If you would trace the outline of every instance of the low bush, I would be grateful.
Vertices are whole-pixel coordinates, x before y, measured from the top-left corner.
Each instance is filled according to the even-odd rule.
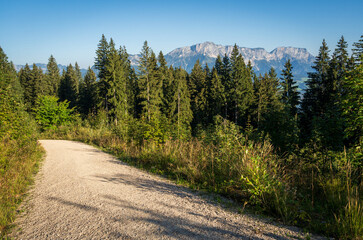
[[[43,153],[37,143],[37,127],[33,119],[23,110],[22,105],[18,102],[7,92],[0,90],[0,238],[5,234],[9,226],[14,220],[16,214],[16,210],[19,204],[22,200],[29,184],[32,182],[34,173],[37,171],[39,162]]]

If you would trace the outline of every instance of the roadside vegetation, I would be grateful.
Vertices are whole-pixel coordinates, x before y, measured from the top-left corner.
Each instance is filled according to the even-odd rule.
[[[37,132],[37,126],[34,120],[25,110],[22,98],[22,90],[15,71],[11,63],[9,63],[5,54],[0,47],[0,238],[5,234],[9,226],[14,220],[17,210],[19,204],[23,199],[28,186],[32,183],[33,177],[37,170],[43,153],[37,142],[38,133]]]
[[[130,164],[167,177],[195,189],[203,189],[220,194],[235,200],[241,207],[252,206],[255,211],[273,216],[284,223],[296,225],[310,231],[341,239],[361,239],[363,235],[362,133],[363,129],[363,37],[353,45],[353,56],[348,56],[346,43],[343,37],[338,41],[337,47],[331,55],[324,40],[306,84],[306,90],[300,94],[291,71],[293,67],[290,61],[286,61],[284,71],[279,79],[273,68],[263,76],[255,75],[250,62],[246,64],[236,45],[231,56],[218,57],[214,67],[202,66],[198,60],[190,74],[180,68],[168,67],[162,52],[157,57],[145,41],[137,70],[132,68],[125,48],[116,48],[115,43],[102,36],[96,51],[95,72],[89,68],[87,74],[82,78],[78,64],[68,66],[67,70],[60,74],[55,59],[51,55],[45,75],[35,64],[30,68],[27,64],[15,78],[19,80],[24,108],[38,124],[42,138],[77,140],[95,145],[114,154]]]

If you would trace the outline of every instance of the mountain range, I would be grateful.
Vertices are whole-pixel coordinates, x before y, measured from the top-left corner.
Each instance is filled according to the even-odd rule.
[[[255,48],[237,47],[245,60],[246,64],[250,61],[256,74],[263,74],[269,71],[271,67],[274,67],[279,77],[284,67],[285,62],[290,58],[293,68],[293,74],[295,79],[298,83],[300,88],[304,89],[305,87],[304,81],[307,77],[307,73],[312,71],[311,67],[315,59],[315,57],[304,48],[288,47],[279,47],[269,52],[262,48]],[[201,62],[203,67],[206,63],[210,67],[214,66],[216,58],[220,55],[222,57],[226,55],[230,57],[233,49],[232,45],[225,46],[213,43],[214,42],[205,42],[189,46],[178,48],[166,54],[165,58],[168,64],[176,67],[180,66],[190,73],[197,59]],[[133,67],[137,68],[139,57],[140,59],[140,54],[130,54],[129,58]],[[39,66],[44,70],[46,69],[46,64],[39,64],[36,65]],[[66,66],[58,64],[61,71],[67,68]],[[86,73],[87,69],[80,69],[83,75]],[[17,70],[24,66],[21,65],[16,65]]]
[[[315,59],[315,57],[304,48],[288,47],[280,47],[276,48],[270,52],[267,51],[263,48],[254,48],[238,47],[238,48],[244,59],[246,64],[250,61],[256,74],[263,74],[269,71],[271,67],[274,67],[279,77],[284,67],[285,62],[290,58],[293,68],[293,74],[295,79],[298,83],[300,88],[304,89],[305,87],[304,81],[307,77],[307,73],[312,71],[311,67]],[[230,57],[233,49],[232,45],[225,46],[216,44],[212,42],[205,42],[189,46],[178,48],[166,54],[165,58],[168,64],[178,68],[180,66],[190,73],[197,59],[201,62],[203,67],[206,63],[210,67],[214,66],[216,58],[219,56],[224,57],[226,53],[228,57]],[[140,58],[140,54],[130,55],[130,59],[133,66],[137,66],[138,59]]]
[[[44,71],[42,72],[46,72],[47,68],[47,64],[43,63],[36,63],[36,66],[41,68]],[[59,64],[57,65],[60,71],[61,74],[64,71],[66,71],[67,67],[68,66],[64,65]],[[25,65],[17,65],[16,63],[15,68],[17,72],[20,71],[21,68],[25,67]],[[85,69],[81,68],[80,70],[83,77],[84,77],[87,71],[87,69]],[[32,69],[32,64],[29,64],[30,69]],[[94,67],[91,68],[95,71]]]

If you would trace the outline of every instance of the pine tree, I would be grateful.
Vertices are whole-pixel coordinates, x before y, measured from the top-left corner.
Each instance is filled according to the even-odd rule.
[[[317,120],[317,126],[324,145],[330,148],[337,149],[341,148],[343,145],[343,132],[344,126],[342,112],[342,97],[344,94],[343,84],[345,80],[348,71],[351,66],[349,57],[347,49],[348,45],[343,36],[342,36],[338,43],[336,48],[329,63],[329,76],[327,84],[323,86],[325,90],[325,99],[326,103],[325,104],[323,113]]]
[[[70,102],[69,106],[72,108],[77,106],[78,86],[78,81],[77,75],[72,65],[70,64],[69,64],[61,80],[60,86],[59,89],[59,97],[60,101],[64,101],[66,100]]]
[[[190,134],[190,124],[192,120],[193,116],[192,111],[190,107],[190,97],[186,77],[187,73],[182,69],[180,68],[175,70],[175,74],[173,83],[174,93],[172,104],[172,124],[176,126],[176,130],[177,138],[180,139],[188,138]]]
[[[313,68],[316,72],[309,73],[308,88],[305,93],[302,103],[301,129],[302,137],[306,142],[311,139],[318,145],[331,149],[340,149],[342,146],[343,132],[340,114],[337,103],[339,102],[339,94],[337,95],[339,84],[339,71],[339,65],[342,67],[347,64],[340,63],[337,56],[341,55],[340,59],[344,59],[344,47],[345,49],[344,39],[341,39],[338,45],[338,50],[335,51],[333,59],[330,60],[328,48],[324,39],[324,41],[314,64]]]
[[[34,85],[31,78],[31,70],[28,64],[26,64],[24,68],[22,68],[19,72],[19,80],[23,90],[23,101],[28,111],[29,109],[30,111],[32,104],[33,87]]]
[[[198,125],[205,125],[207,119],[206,118],[207,97],[206,92],[206,70],[203,70],[200,64],[199,60],[197,60],[192,70],[190,75],[188,84],[191,96],[191,108],[194,116],[192,125],[194,130]]]
[[[127,98],[128,112],[128,116],[129,118],[134,117],[136,117],[136,95],[137,97],[136,89],[137,89],[136,85],[137,85],[135,69],[131,68],[131,63],[129,59],[129,55],[127,52],[126,47],[120,47],[119,52],[124,72],[126,80],[126,90]]]
[[[86,115],[90,113],[96,113],[97,105],[97,87],[96,76],[93,70],[89,67],[87,72],[84,78],[84,80],[80,86],[79,101],[80,112],[84,115]]]
[[[259,127],[261,121],[265,121],[267,118],[266,116],[272,111],[278,110],[281,106],[280,101],[279,84],[275,70],[272,67],[267,75],[267,72],[262,78],[261,76],[255,81],[254,86],[255,90],[256,108],[256,120]]]
[[[214,68],[216,69],[218,75],[221,77],[222,73],[223,65],[222,59],[221,59],[220,55],[218,55],[216,61],[215,60],[215,64]]]
[[[225,98],[224,87],[221,81],[220,75],[218,73],[216,68],[213,68],[212,71],[211,76],[208,80],[207,85],[207,93],[208,119],[209,117],[208,122],[211,123],[213,122],[213,118],[218,115],[222,116],[223,114],[223,109],[225,102]]]
[[[346,72],[348,71],[349,65],[349,58],[347,50],[348,46],[347,42],[345,41],[343,35],[338,42],[337,47],[334,52],[330,61],[329,66],[330,66],[329,71],[329,80],[327,86],[327,92],[331,93],[327,95],[327,102],[333,103],[334,101],[338,101],[342,93],[342,84],[344,80]]]
[[[30,82],[32,85],[31,87],[32,89],[30,101],[30,105],[32,108],[35,107],[35,104],[38,97],[42,95],[46,95],[48,94],[49,86],[45,80],[45,77],[41,68],[36,66],[36,64],[33,64],[32,69],[30,73]]]
[[[353,55],[356,65],[358,65],[362,63],[363,47],[363,35],[361,35],[360,40],[359,38],[358,42],[353,43],[353,47],[355,47],[351,50],[353,51]]]
[[[1,167],[2,173],[1,177],[3,177],[4,170],[7,171],[7,166],[14,166],[14,163],[8,164],[7,152],[16,157],[9,158],[12,160],[19,161],[19,166],[23,166],[23,158],[17,159],[17,149],[23,151],[28,148],[24,144],[29,144],[29,139],[33,139],[35,138],[29,135],[33,135],[34,129],[32,129],[32,124],[29,125],[29,118],[24,112],[22,101],[22,88],[13,63],[8,61],[8,59],[2,48],[0,46],[0,127],[1,151]],[[21,175],[23,170],[18,168],[16,173]],[[10,147],[16,147],[16,149],[6,150]],[[25,156],[29,156],[28,154],[22,155]],[[5,175],[5,179],[9,174]],[[9,142],[14,144],[8,144]],[[6,185],[2,187],[6,187]]]
[[[206,62],[204,69],[203,68],[206,77],[205,80],[206,83],[210,77],[211,79],[211,71],[207,63]]]
[[[118,121],[121,120],[126,121],[128,117],[128,111],[127,80],[127,74],[125,70],[125,66],[121,58],[121,52],[117,51],[114,43],[111,38],[109,46],[109,52],[107,57],[107,61],[105,67],[104,80],[108,86],[106,95],[108,110],[110,117],[114,122],[117,127]]]
[[[166,74],[166,78],[164,79],[163,86],[163,103],[162,112],[170,122],[173,118],[173,113],[175,110],[174,104],[175,88],[175,82],[174,77],[176,74],[174,69],[171,65],[167,70]],[[186,77],[186,82],[187,80],[187,75]]]
[[[283,103],[287,108],[289,112],[294,117],[297,113],[297,107],[299,104],[299,98],[298,86],[296,85],[296,81],[294,81],[292,71],[293,68],[291,64],[290,60],[289,58],[286,62],[282,71],[281,77],[282,95],[282,101]]]
[[[55,58],[51,55],[48,61],[46,74],[45,78],[46,78],[47,83],[50,87],[48,94],[49,95],[57,96],[60,83],[60,74],[59,69],[56,62]]]
[[[138,82],[137,75],[135,69],[131,67],[131,63],[130,65],[129,78],[128,77],[129,81],[128,87],[129,85],[128,91],[128,95],[129,109],[130,117],[136,118],[140,115],[141,111],[139,108],[140,105],[137,96],[139,95]]]
[[[233,121],[231,113],[233,112],[233,99],[231,93],[232,93],[233,85],[232,76],[231,78],[232,70],[231,65],[229,57],[225,54],[223,58],[221,70],[221,81],[224,87],[225,97],[224,110],[224,114],[223,116],[227,119],[231,121]]]
[[[171,90],[172,86],[173,77],[172,74],[174,73],[170,73],[168,68],[167,63],[163,54],[161,50],[158,56],[158,60],[157,77],[161,79],[162,83],[162,94],[163,94],[161,110],[164,115],[167,116],[169,111],[168,109],[169,103],[171,100],[173,94]]]
[[[256,98],[255,105],[256,103],[255,110],[255,116],[256,114],[255,120],[257,124],[257,127],[260,127],[260,123],[263,118],[263,115],[267,112],[268,104],[268,79],[268,75],[267,73],[262,77],[260,73],[260,76],[254,80],[254,86],[255,100]]]
[[[322,114],[324,107],[324,99],[323,94],[326,95],[324,91],[324,86],[328,80],[329,76],[329,63],[330,59],[329,54],[329,50],[324,39],[322,45],[320,48],[319,53],[312,67],[315,71],[308,73],[309,78],[307,82],[307,88],[304,94],[303,99],[301,106],[302,108],[301,123],[301,127],[302,139],[308,140],[311,136],[313,128],[313,118]]]
[[[76,61],[74,69],[77,77],[77,82],[76,80],[77,84],[77,92],[79,92],[79,85],[84,82],[82,81],[85,79],[83,79],[81,71],[79,66],[77,62]]]
[[[109,45],[104,35],[102,35],[102,37],[98,45],[98,49],[96,50],[95,67],[98,71],[98,76],[99,82],[98,80],[99,102],[100,100],[99,106],[108,111],[107,100],[107,90],[109,87],[106,81],[105,82],[106,66],[108,59],[107,59],[109,52]]]
[[[284,105],[281,100],[282,96],[281,95],[280,86],[275,69],[271,67],[270,71],[263,76],[255,77],[254,80],[254,87],[255,99],[253,109],[255,110],[253,118],[253,122],[258,128],[259,132],[269,136],[275,148],[279,149],[283,152],[289,150],[293,147],[296,147],[298,130],[297,125],[297,118],[284,108]]]
[[[99,42],[97,51],[96,49],[95,68],[99,71],[98,76],[99,79],[103,79],[104,78],[105,70],[105,66],[107,62],[107,56],[109,52],[109,45],[105,36],[103,34],[102,37],[100,41]]]
[[[363,103],[363,55],[359,55],[361,56],[361,63],[354,68],[354,69],[347,73],[347,75],[343,85],[344,91],[346,94],[343,95],[342,106],[343,114],[346,126],[345,131],[347,141],[348,145],[357,145],[361,144],[363,140]]]
[[[141,52],[141,56],[139,62],[138,86],[139,90],[139,97],[142,108],[141,116],[149,122],[153,119],[159,119],[160,115],[160,109],[162,102],[162,83],[161,79],[157,77],[157,62],[156,57],[154,53],[147,44],[147,41],[145,41]]]
[[[15,97],[21,99],[21,86],[16,75],[16,71],[13,63],[8,61],[8,58],[1,47],[0,48],[0,72],[1,74],[0,89],[6,89],[8,91],[10,91],[12,96],[17,96]],[[12,89],[7,89],[5,88],[10,88]]]
[[[253,88],[252,77],[247,68],[244,62],[243,56],[239,53],[237,45],[234,45],[231,56],[231,67],[232,69],[231,74],[232,82],[231,80],[232,85],[230,89],[230,97],[233,111],[232,113],[235,123],[239,125],[245,125],[248,119],[249,111],[248,111],[251,106],[253,102]]]

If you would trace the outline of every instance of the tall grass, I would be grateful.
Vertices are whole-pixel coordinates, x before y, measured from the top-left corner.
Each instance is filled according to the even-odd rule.
[[[230,197],[244,205],[246,202],[254,207],[258,211],[267,213],[286,223],[298,225],[311,230],[341,239],[361,239],[363,226],[362,198],[362,179],[359,172],[353,170],[352,163],[359,164],[359,150],[340,153],[327,152],[323,153],[316,152],[312,149],[302,149],[298,154],[282,157],[275,154],[273,147],[268,141],[253,141],[240,134],[233,124],[226,122],[214,128],[210,133],[206,133],[201,139],[194,138],[188,141],[174,140],[170,139],[162,144],[151,141],[145,141],[141,142],[130,139],[124,139],[111,129],[106,127],[92,128],[79,125],[71,127],[64,127],[44,133],[44,137],[77,140],[96,145],[114,154],[124,161],[155,173],[164,175],[197,189],[206,189]]]
[[[37,170],[39,161],[40,161],[43,153],[37,143],[37,139],[38,133],[35,121],[25,112],[24,107],[16,96],[13,96],[10,91],[5,91],[0,88],[0,239],[4,236],[15,217],[17,208],[19,204],[22,200],[28,186],[32,181],[32,177]]]
[[[42,152],[36,142],[37,141],[31,141],[21,142],[8,139],[2,139],[0,142],[0,237],[5,233],[10,224],[14,221],[17,207],[24,197],[27,187],[32,183],[34,174],[37,170],[39,161],[42,155]]]

